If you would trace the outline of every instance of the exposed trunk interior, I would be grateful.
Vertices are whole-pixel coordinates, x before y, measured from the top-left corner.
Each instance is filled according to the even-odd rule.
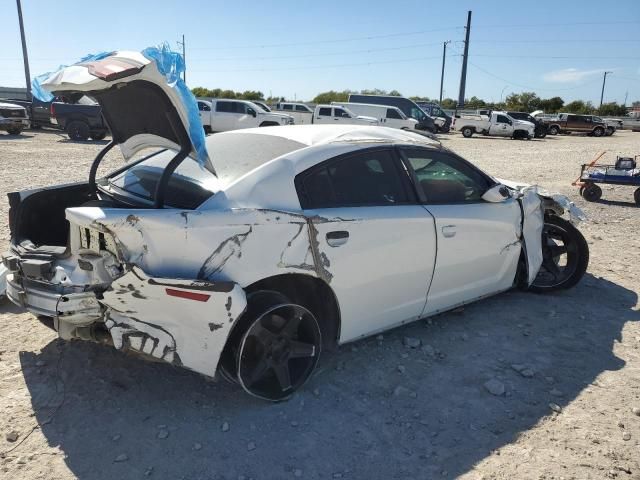
[[[13,192],[8,194],[10,206],[9,219],[12,243],[17,245],[28,240],[36,247],[47,246],[67,247],[68,243],[69,231],[69,224],[65,217],[65,209],[82,205],[97,198],[91,193],[88,183],[78,183],[20,192]]]

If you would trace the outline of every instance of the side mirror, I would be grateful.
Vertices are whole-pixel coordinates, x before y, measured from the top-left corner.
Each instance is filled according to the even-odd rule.
[[[248,108],[248,113],[254,117],[254,119],[257,115],[257,114],[255,110],[250,108],[249,110]]]
[[[504,201],[509,198],[511,198],[511,194],[509,190],[505,185],[501,184],[497,184],[485,192],[481,197],[484,201],[492,203],[499,203]]]

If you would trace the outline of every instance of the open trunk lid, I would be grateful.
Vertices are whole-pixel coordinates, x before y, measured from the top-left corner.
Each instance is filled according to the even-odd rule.
[[[157,48],[148,48],[140,52],[118,51],[86,57],[78,63],[38,77],[33,82],[34,95],[45,102],[60,94],[83,93],[92,97],[99,103],[112,133],[113,142],[118,144],[126,160],[131,159],[136,152],[149,147],[169,148],[176,151],[188,149],[188,154],[211,171],[215,173],[206,150],[204,132],[199,116],[196,100],[179,76],[185,66],[182,57],[165,46]]]

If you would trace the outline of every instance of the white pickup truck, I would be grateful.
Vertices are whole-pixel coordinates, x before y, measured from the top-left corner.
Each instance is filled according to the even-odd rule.
[[[294,123],[294,119],[289,115],[272,112],[267,112],[251,101],[230,99],[220,99],[206,100],[198,99],[198,105],[200,116],[204,129],[207,133],[227,131],[248,128],[284,125],[290,125]]]
[[[312,119],[312,123],[317,124],[344,124],[367,125],[379,125],[379,122],[376,118],[367,116],[357,115],[349,109],[343,106],[337,106],[326,104],[320,104],[315,107],[314,113]]]
[[[516,138],[525,138],[529,140],[534,137],[535,125],[531,122],[514,119],[505,112],[499,111],[494,111],[486,115],[456,115],[453,119],[452,126],[452,130],[459,131],[466,138],[470,138],[475,133],[479,133],[484,135],[501,136]]]

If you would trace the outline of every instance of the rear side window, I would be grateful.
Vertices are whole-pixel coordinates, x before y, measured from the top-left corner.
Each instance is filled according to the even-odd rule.
[[[321,116],[331,116],[331,108],[325,107],[323,107],[319,109],[319,111],[318,115]]]
[[[289,104],[284,104],[282,107],[283,110],[293,110],[293,106]]]
[[[216,102],[216,112],[222,112],[229,113],[233,111],[233,102],[223,101],[220,101]]]
[[[393,109],[387,109],[386,117],[389,119],[402,119],[397,110]]]
[[[331,208],[361,206],[387,206],[407,203],[408,196],[403,184],[401,174],[391,152],[387,150],[371,150],[339,158],[311,171],[300,175],[296,183],[301,204],[304,209]]]

